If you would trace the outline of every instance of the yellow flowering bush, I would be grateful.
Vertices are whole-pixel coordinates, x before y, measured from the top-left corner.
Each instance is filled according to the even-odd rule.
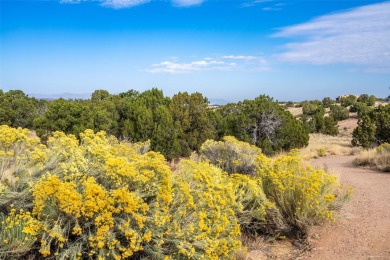
[[[39,222],[34,219],[29,212],[25,212],[21,209],[18,213],[15,209],[12,209],[7,216],[0,213],[0,259],[15,259],[21,256],[30,250],[32,246],[36,241],[36,236],[39,231],[40,227]]]
[[[275,204],[282,214],[290,228],[290,232],[305,233],[308,226],[315,224],[323,220],[334,220],[333,213],[333,209],[349,197],[350,192],[343,192],[341,185],[338,184],[335,176],[327,173],[321,169],[315,169],[309,166],[302,165],[301,159],[296,155],[297,151],[293,151],[290,155],[280,157],[274,160],[261,155],[257,159],[257,171],[256,176],[261,179],[264,192],[269,200]]]
[[[173,199],[168,213],[171,217],[170,223],[166,223],[161,226],[162,232],[162,249],[163,255],[170,256],[176,259],[234,259],[234,252],[239,251],[241,247],[240,236],[240,227],[233,208],[236,206],[233,188],[226,174],[219,169],[207,163],[198,163],[188,160],[182,160],[174,174],[173,193]],[[157,259],[162,256],[156,255]],[[155,248],[150,248],[156,252]]]
[[[17,209],[27,209],[31,203],[32,199],[31,194],[29,191],[29,185],[39,177],[46,161],[48,151],[46,147],[40,143],[39,139],[35,137],[28,129],[17,128],[12,128],[2,124],[0,127],[0,212],[8,212],[13,206]]]
[[[0,130],[0,222],[0,256],[15,257],[39,256],[44,258],[73,259],[232,259],[241,248],[240,236],[241,230],[267,233],[274,235],[300,230],[304,232],[306,226],[324,219],[333,219],[332,212],[347,195],[343,194],[334,176],[302,164],[296,151],[274,160],[265,157],[258,148],[226,136],[223,142],[206,141],[199,155],[193,155],[193,160],[181,160],[173,173],[161,154],[147,151],[149,146],[148,142],[136,144],[118,141],[115,137],[107,137],[105,132],[86,131],[80,134],[80,138],[55,131],[44,146],[29,130],[1,125]]]
[[[237,216],[242,230],[246,232],[255,233],[259,232],[273,235],[283,231],[287,228],[282,215],[281,215],[279,210],[274,203],[269,201],[262,188],[262,184],[261,179],[246,175],[240,174],[230,175],[230,182],[232,183],[237,203],[239,207],[236,211]]]
[[[12,226],[18,228],[21,238],[29,241],[27,247],[14,249],[21,254],[38,254],[43,257],[79,259],[87,258],[100,259],[123,259],[145,257],[160,259],[165,258],[201,258],[208,259],[233,258],[234,253],[240,249],[241,245],[239,240],[240,228],[234,212],[235,202],[233,187],[223,172],[207,163],[183,162],[176,173],[172,173],[163,156],[154,152],[147,152],[148,143],[134,144],[119,141],[113,137],[107,137],[104,132],[95,133],[89,129],[80,134],[80,139],[57,131],[47,140],[47,145],[41,144],[38,139],[30,138],[30,132],[24,129],[15,129],[3,127],[9,136],[18,136],[9,141],[4,133],[2,150],[8,158],[16,154],[22,159],[17,160],[19,170],[11,172],[12,181],[0,181],[0,207],[9,218],[26,219],[25,223],[20,221]],[[11,212],[10,207],[17,201],[23,201],[23,208],[29,212]],[[25,197],[18,196],[12,200],[7,200],[7,195],[18,189],[23,193]],[[18,151],[11,156],[6,154],[13,149]],[[9,171],[11,163],[7,163],[4,171]],[[5,222],[0,228],[5,228],[11,224]],[[11,240],[8,237],[3,239],[8,244]]]
[[[207,140],[200,148],[198,156],[194,154],[193,157],[199,157],[192,159],[197,159],[203,161],[209,161],[211,164],[216,165],[222,169],[230,174],[236,173],[247,174],[253,174],[255,169],[254,162],[256,157],[261,153],[261,149],[255,146],[248,143],[237,140],[234,136],[225,136],[222,141]]]

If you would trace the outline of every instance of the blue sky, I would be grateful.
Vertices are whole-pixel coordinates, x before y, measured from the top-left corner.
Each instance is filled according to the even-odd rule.
[[[334,97],[348,93],[358,94],[367,93],[382,97],[390,96],[390,2],[362,0],[358,1],[344,0],[130,0],[0,0],[0,88],[6,91],[10,89],[20,89],[30,94],[89,93],[97,89],[106,89],[112,94],[134,89],[141,91],[155,87],[163,90],[166,95],[170,96],[180,91],[200,92],[211,99],[223,99],[231,101],[250,99],[262,94],[267,94],[278,100],[290,100],[321,99],[326,96]]]

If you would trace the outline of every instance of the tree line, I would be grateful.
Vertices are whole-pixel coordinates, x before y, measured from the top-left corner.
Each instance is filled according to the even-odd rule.
[[[171,98],[164,96],[162,91],[155,88],[142,92],[131,90],[117,94],[111,94],[106,90],[95,90],[89,99],[66,99],[46,100],[30,97],[20,90],[0,91],[0,124],[33,129],[44,142],[52,132],[60,131],[77,136],[88,128],[96,132],[101,130],[122,140],[128,140],[134,142],[142,142],[150,140],[152,149],[161,153],[169,159],[190,155],[194,151],[198,151],[200,147],[207,139],[220,140],[227,135],[234,136],[240,140],[248,142],[261,148],[265,154],[272,154],[281,150],[287,151],[291,149],[306,146],[309,138],[307,129],[301,121],[294,119],[292,115],[271,98],[263,95],[251,100],[230,104],[216,108],[210,108],[208,100],[200,93],[179,92]]]

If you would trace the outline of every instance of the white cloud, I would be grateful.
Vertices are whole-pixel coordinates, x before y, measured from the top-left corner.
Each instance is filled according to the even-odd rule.
[[[175,6],[182,7],[197,5],[198,5],[205,1],[203,0],[172,0],[172,2]]]
[[[197,71],[212,70],[227,70],[235,66],[231,63],[226,63],[222,61],[214,60],[208,60],[204,59],[202,60],[194,61],[187,63],[180,63],[176,62],[168,61],[161,62],[157,64],[153,64],[151,69],[145,70],[152,73],[169,73],[173,74],[180,73],[185,73]]]
[[[126,8],[127,8],[143,4],[145,4],[151,1],[152,0],[103,0],[101,3],[102,6],[111,7],[115,9]]]
[[[254,56],[245,56],[241,55],[237,56],[233,55],[226,55],[228,56],[223,56],[220,58],[227,59],[231,59],[246,60],[252,60],[257,58]]]
[[[306,23],[291,26],[283,28],[273,36],[277,37],[292,38],[299,38],[300,40],[289,43],[285,45],[286,51],[278,56],[285,61],[315,64],[345,64],[362,65],[371,68],[364,71],[388,71],[390,67],[390,2],[386,2],[361,7],[338,13],[322,16]]]
[[[259,4],[274,1],[272,0],[255,0],[247,2],[246,2],[242,4],[241,3],[241,7],[251,7],[256,5]]]
[[[279,11],[283,9],[279,7],[278,7],[263,7],[262,10],[265,11]]]
[[[75,4],[83,2],[98,2],[103,6],[112,8],[117,9],[133,7],[139,5],[145,4],[152,1],[153,0],[60,0],[60,3],[69,4]],[[172,0],[172,4],[177,7],[187,7],[192,6],[199,5],[205,1],[206,0]]]
[[[78,4],[82,2],[98,2],[102,6],[108,7],[116,9],[127,8],[133,7],[139,5],[145,4],[151,1],[152,0],[60,0],[60,3],[67,4]]]
[[[77,4],[81,2],[81,0],[60,0],[60,3],[67,4]]]
[[[152,65],[152,68],[144,70],[151,73],[171,73],[169,74],[187,73],[199,71],[207,71],[216,70],[220,71],[243,70],[248,70],[263,71],[268,70],[267,63],[265,59],[261,57],[251,56],[242,56],[228,55],[215,58],[206,57],[200,60],[193,61],[185,63],[180,63],[175,60],[173,61],[165,61]],[[227,60],[233,60],[236,62],[231,62]]]

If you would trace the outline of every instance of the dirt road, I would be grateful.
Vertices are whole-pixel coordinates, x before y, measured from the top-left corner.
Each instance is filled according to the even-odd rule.
[[[335,223],[328,223],[319,227],[315,227],[310,231],[309,238],[309,242],[313,248],[304,255],[303,259],[390,259],[390,173],[382,173],[362,168],[357,168],[352,165],[353,156],[338,156],[334,157],[327,157],[311,161],[312,165],[322,166],[326,165],[327,169],[336,174],[342,184],[353,187],[353,194],[351,199],[340,212]]]

